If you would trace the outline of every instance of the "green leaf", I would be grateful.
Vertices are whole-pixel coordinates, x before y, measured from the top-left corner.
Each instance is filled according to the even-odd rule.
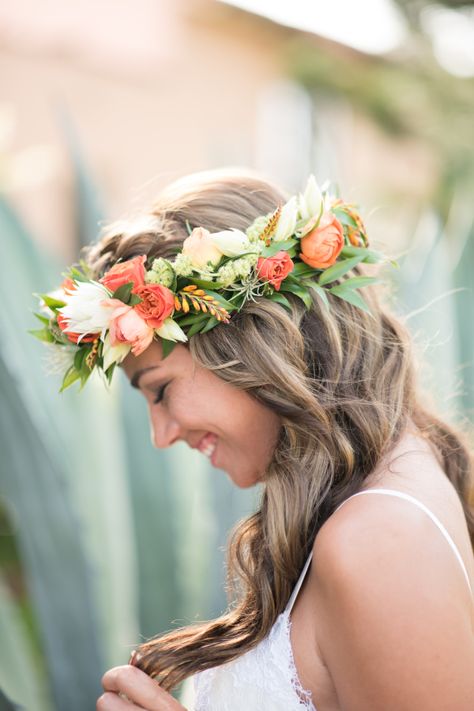
[[[33,294],[43,300],[44,302],[51,310],[56,311],[60,308],[64,307],[66,304],[66,302],[57,299],[46,294]]]
[[[353,289],[362,288],[374,284],[381,283],[382,280],[376,277],[366,276],[356,276],[344,280],[343,285],[348,288]]]
[[[346,301],[359,308],[372,315],[370,310],[367,304],[358,291],[350,289],[345,289],[343,284],[331,288],[329,291],[336,296]]]
[[[365,263],[377,263],[385,259],[384,255],[380,252],[363,247],[356,247],[351,245],[347,245],[342,248],[341,255],[343,257],[349,257],[362,256],[361,261]]]
[[[79,347],[74,357],[74,366],[78,372],[81,372],[87,354],[92,350],[84,347]]]
[[[132,289],[135,283],[131,281],[118,287],[113,293],[111,298],[118,299],[122,301],[126,304],[128,304],[130,299]]]
[[[233,310],[235,308],[233,304],[225,299],[220,293],[214,291],[208,290],[206,290],[206,293],[213,296],[214,298],[218,300],[220,305],[224,306],[225,308],[229,310]]]
[[[202,328],[201,333],[204,333],[210,330],[215,326],[221,322],[218,319],[213,316],[211,316],[208,321],[206,325]]]
[[[276,242],[272,242],[268,247],[263,247],[261,253],[261,257],[270,257],[275,255],[279,250],[288,251],[292,247],[297,244],[298,240],[294,239],[289,239],[280,241]]]
[[[75,368],[73,364],[66,372],[63,379],[61,387],[59,391],[60,393],[62,392],[71,385],[77,380],[81,377],[79,372]]]
[[[326,292],[327,291],[318,284],[313,281],[311,282],[307,282],[308,286],[314,290],[318,295],[320,297],[324,304],[328,311],[330,308],[330,306],[328,298]]]
[[[200,279],[194,279],[190,277],[186,277],[186,283],[183,285],[191,284],[195,284],[200,287],[204,289],[210,289],[221,288],[225,285],[223,283],[215,281],[208,281]],[[180,286],[179,288],[181,289],[184,287]]]
[[[208,314],[197,315],[196,313],[191,313],[179,319],[179,314],[183,312],[175,312],[174,318],[178,325],[182,327],[184,326],[191,325],[198,321],[202,323],[207,322]]]
[[[160,338],[162,345],[162,353],[163,359],[167,357],[172,351],[178,342],[174,341],[168,339]]]
[[[105,375],[107,379],[108,384],[110,385],[113,374],[117,364],[116,362],[113,362],[105,372]]]
[[[194,319],[194,321],[189,329],[186,334],[189,338],[195,334],[195,333],[199,332],[202,327],[204,324],[203,320],[200,320]]]
[[[50,319],[46,316],[34,312],[34,316],[42,323],[46,326],[50,327],[49,326]]]
[[[308,309],[311,308],[312,304],[313,303],[308,289],[300,285],[293,284],[291,283],[287,284],[285,279],[281,284],[280,291],[290,292],[298,296],[305,304]]]
[[[34,329],[26,331],[39,340],[48,343],[54,343],[55,339],[52,333],[48,329],[45,328],[41,329]]]
[[[142,300],[139,296],[135,294],[131,294],[130,298],[127,305],[134,306],[142,302]]]
[[[350,226],[358,229],[358,226],[356,222],[346,211],[339,207],[334,208],[330,208],[333,213],[342,224]]]
[[[286,297],[282,294],[276,291],[269,297],[269,299],[279,303],[281,304],[291,312],[292,308],[290,303]]]
[[[312,275],[315,269],[303,262],[297,262],[291,272],[291,276],[299,277],[308,275]]]
[[[323,271],[318,280],[319,285],[324,286],[324,285],[334,281],[344,275],[363,260],[363,255],[358,255],[348,259],[339,261]]]

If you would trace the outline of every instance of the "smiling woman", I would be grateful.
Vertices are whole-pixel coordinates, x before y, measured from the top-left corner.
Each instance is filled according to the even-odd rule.
[[[94,337],[74,363],[79,378],[99,360],[108,377],[117,363],[147,401],[154,445],[161,449],[183,440],[209,457],[240,488],[262,483],[262,497],[257,511],[234,527],[228,549],[229,608],[220,617],[173,630],[140,644],[130,664],[106,672],[98,710],[183,708],[168,694],[187,677],[193,677],[196,691],[195,711],[297,711],[414,711],[472,711],[474,651],[472,466],[470,455],[457,433],[421,406],[414,378],[409,336],[402,324],[379,305],[371,277],[360,270],[360,262],[372,260],[362,220],[353,206],[322,196],[313,180],[302,195],[287,200],[282,191],[251,171],[220,170],[194,174],[169,185],[140,220],[112,224],[86,253],[85,264],[95,285],[93,292],[82,285],[80,271],[66,302],[49,300],[50,309],[61,309],[63,322],[46,335],[58,339]],[[86,315],[79,309],[81,289],[94,301]]]

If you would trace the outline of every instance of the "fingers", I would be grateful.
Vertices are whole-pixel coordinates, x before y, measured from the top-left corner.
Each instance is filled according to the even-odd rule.
[[[102,676],[102,685],[105,691],[125,694],[132,703],[149,711],[183,711],[184,707],[169,694],[160,687],[158,683],[138,668],[131,665],[125,665],[112,668]],[[110,711],[122,711],[122,706],[112,707]],[[130,707],[124,706],[123,711],[133,711]],[[106,706],[103,711],[108,711]]]
[[[137,706],[130,701],[120,697],[118,694],[111,692],[106,692],[101,696],[99,697],[96,703],[96,711],[146,711],[141,707]]]

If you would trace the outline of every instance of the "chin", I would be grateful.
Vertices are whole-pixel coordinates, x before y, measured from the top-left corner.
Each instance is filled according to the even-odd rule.
[[[250,473],[246,474],[239,473],[235,476],[232,472],[226,471],[229,477],[232,481],[238,488],[245,489],[253,487],[261,481],[262,477],[254,473]]]

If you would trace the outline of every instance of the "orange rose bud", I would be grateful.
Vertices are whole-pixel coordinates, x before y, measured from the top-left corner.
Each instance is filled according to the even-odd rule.
[[[281,283],[292,270],[293,270],[294,264],[287,252],[283,250],[281,250],[271,257],[266,258],[262,257],[259,258],[256,266],[258,277],[262,280],[267,281],[274,286],[275,290],[279,290]]]
[[[336,260],[344,245],[344,239],[343,226],[332,212],[326,212],[322,216],[318,226],[311,230],[311,222],[306,227],[307,233],[303,233],[301,240],[301,248],[300,259],[312,267],[318,269],[325,269],[335,263]]]
[[[143,285],[145,281],[145,267],[146,255],[141,255],[126,261],[117,263],[110,270],[109,269],[99,281],[102,284],[113,293],[121,286],[130,282],[134,284],[132,291],[134,292],[137,287]]]

